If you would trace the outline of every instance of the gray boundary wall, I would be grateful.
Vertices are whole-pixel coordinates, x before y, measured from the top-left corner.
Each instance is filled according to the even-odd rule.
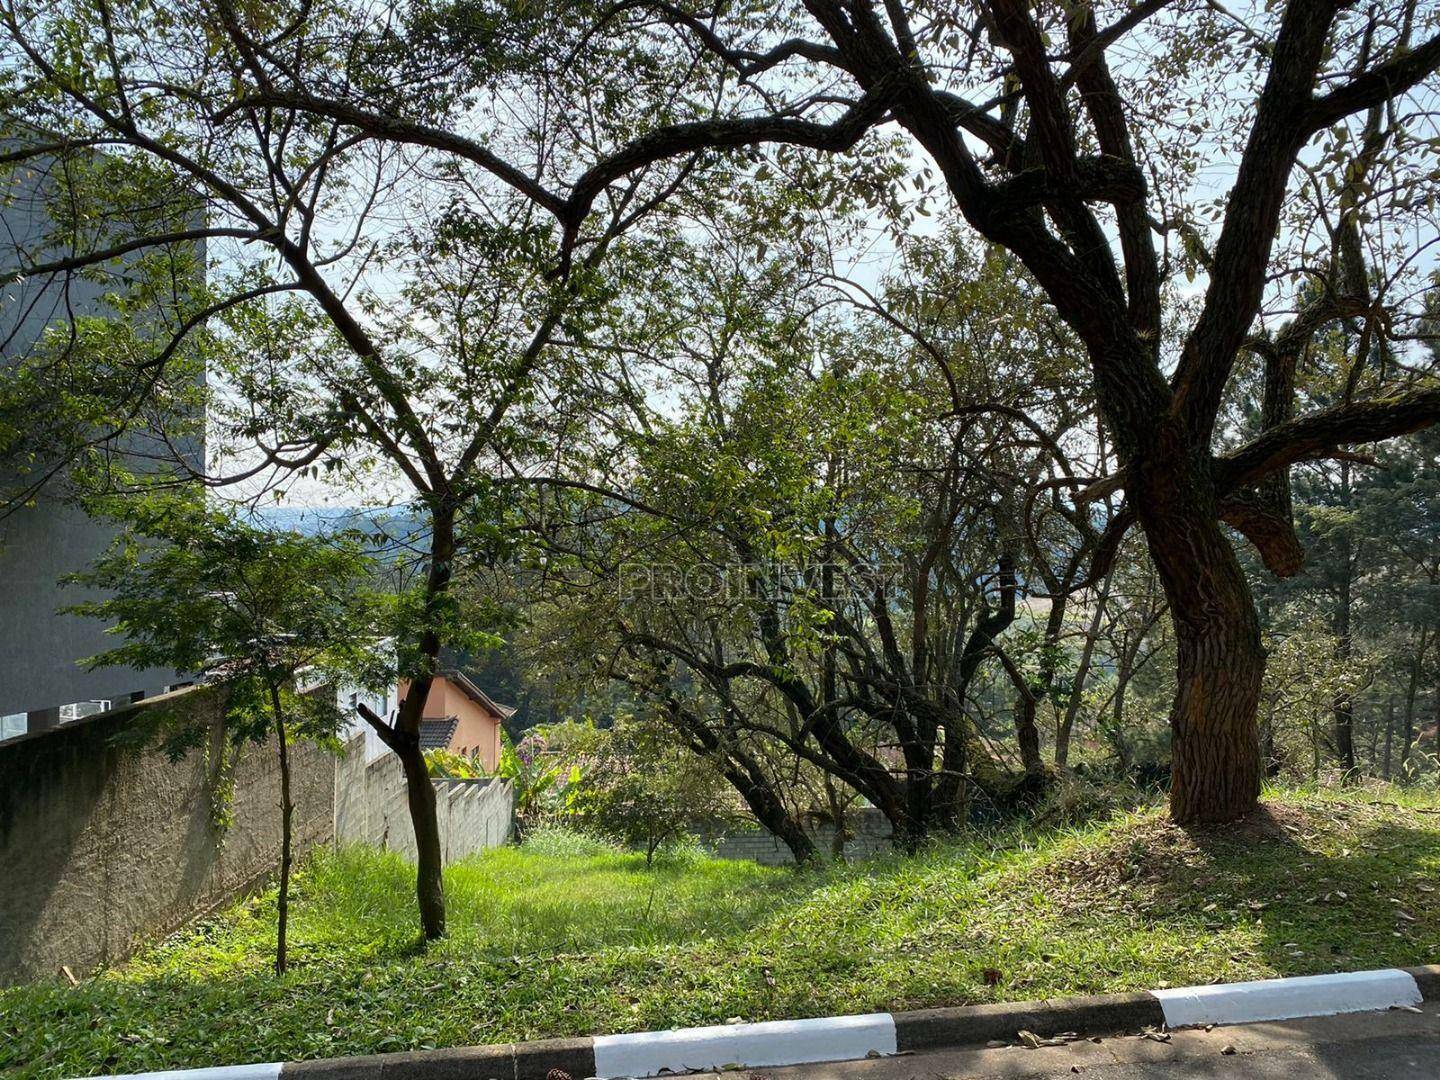
[[[123,960],[132,950],[258,884],[275,870],[280,844],[278,759],[272,745],[252,745],[226,751],[233,761],[231,823],[221,831],[213,820],[221,757],[223,696],[217,689],[186,689],[139,704],[0,743],[0,985],[58,976],[62,964],[80,976],[98,966]],[[303,741],[292,750],[297,855],[332,838],[337,758]],[[207,746],[173,762],[157,748],[117,747],[115,737],[153,708],[167,708],[208,727]]]
[[[785,844],[767,830],[757,827],[700,836],[701,843],[718,858],[746,860],[770,866],[788,865],[794,862],[793,855]],[[848,861],[860,860],[891,851],[892,844],[892,828],[882,813],[871,806],[850,811],[846,816],[847,837],[844,846],[844,856]],[[835,830],[832,825],[823,823],[811,827],[808,831],[822,857],[829,857],[833,850]]]
[[[388,752],[367,765],[364,760],[363,737],[351,741],[336,776],[335,815],[336,844],[359,844],[397,852],[412,862],[417,855],[409,811],[403,767],[397,756]],[[489,778],[477,780],[434,780],[442,853],[445,864],[509,842],[513,826],[513,791],[509,782]]]
[[[43,713],[64,705],[94,699],[110,700],[115,707],[190,678],[165,669],[85,668],[77,662],[116,645],[100,620],[57,611],[59,607],[102,597],[100,592],[60,583],[65,575],[86,569],[115,537],[114,527],[90,517],[64,497],[66,481],[63,475],[55,477],[30,505],[17,506],[0,521],[0,714]],[[103,299],[111,290],[122,289],[123,269],[140,257],[131,253],[110,269],[116,275],[101,281],[83,275],[27,276],[0,289],[0,367],[30,356],[47,328],[65,329],[69,315],[111,317],[116,309]],[[55,158],[41,156],[0,175],[0,271],[19,267],[21,255],[42,261],[69,254],[68,245],[46,246],[44,242],[53,229],[47,200],[54,195]],[[147,471],[169,454],[151,429],[137,422],[125,437],[108,443],[108,449],[121,451],[125,466]],[[176,447],[194,467],[204,467],[203,437],[189,432]],[[205,264],[205,244],[192,244],[199,273]],[[0,150],[15,150],[26,137],[0,139]],[[192,223],[204,224],[197,202]],[[121,227],[113,240],[126,240],[130,234]],[[32,717],[32,731],[43,721]]]

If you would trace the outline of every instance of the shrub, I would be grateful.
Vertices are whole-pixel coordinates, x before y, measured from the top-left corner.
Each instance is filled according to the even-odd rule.
[[[580,765],[565,760],[551,749],[546,727],[535,727],[517,745],[502,731],[502,750],[495,774],[512,784],[517,822],[522,835],[541,827],[543,823],[566,811],[574,788],[581,781]]]
[[[563,826],[547,824],[535,827],[526,836],[521,846],[526,853],[552,858],[586,858],[599,855],[620,853],[621,849],[613,841]]]
[[[644,852],[649,863],[663,846],[675,844],[694,830],[739,817],[731,789],[712,763],[678,742],[672,730],[655,720],[621,715],[610,729],[596,730],[588,750],[588,764],[575,789],[571,805],[575,820],[588,830]]]
[[[477,760],[447,749],[439,748],[424,752],[429,776],[445,779],[481,779],[485,774],[481,763]]]

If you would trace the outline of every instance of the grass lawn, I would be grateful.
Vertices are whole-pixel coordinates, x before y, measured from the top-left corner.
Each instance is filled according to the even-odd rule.
[[[1112,991],[1255,977],[1440,962],[1440,820],[1434,800],[1377,805],[1365,794],[1273,793],[1263,819],[1232,830],[1179,830],[1154,808],[1070,830],[1010,831],[938,846],[919,856],[804,872],[704,859],[675,859],[647,869],[642,856],[502,849],[447,870],[450,935],[429,951],[416,950],[410,869],[394,857],[349,850],[316,858],[299,878],[292,916],[293,971],[278,980],[268,969],[273,941],[273,892],[194,925],[124,965],[75,987],[43,985],[0,991],[0,1071],[22,1076],[62,1076],[313,1057],[689,1025]]]

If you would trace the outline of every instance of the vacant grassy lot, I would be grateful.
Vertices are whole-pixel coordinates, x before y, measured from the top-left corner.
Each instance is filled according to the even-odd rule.
[[[919,856],[804,873],[703,859],[670,860],[648,869],[640,856],[506,848],[448,871],[451,934],[438,947],[416,951],[410,871],[395,858],[350,851],[317,859],[300,877],[292,935],[295,969],[281,980],[269,973],[274,896],[261,897],[188,929],[124,966],[74,988],[47,985],[0,992],[0,1071],[57,1076],[335,1055],[706,1023],[951,1004],[1440,961],[1440,817],[1434,804],[1374,805],[1372,796],[1273,794],[1265,818],[1230,831],[1178,830],[1151,809],[1069,831],[1009,832],[941,846]]]

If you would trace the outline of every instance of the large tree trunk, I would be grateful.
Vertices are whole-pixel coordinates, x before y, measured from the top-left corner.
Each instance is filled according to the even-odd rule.
[[[1170,720],[1172,732],[1171,815],[1178,822],[1226,822],[1240,819],[1255,808],[1262,783],[1257,715],[1265,664],[1259,624],[1249,586],[1232,546],[1218,524],[1212,483],[1192,455],[1183,449],[1149,455],[1132,491],[1151,555],[1169,603],[1177,644],[1177,689]]]

